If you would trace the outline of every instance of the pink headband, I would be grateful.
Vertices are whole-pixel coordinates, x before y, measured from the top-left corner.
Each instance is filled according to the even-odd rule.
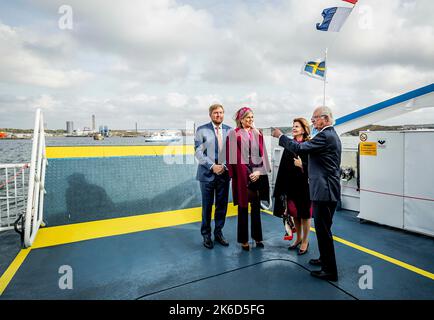
[[[248,107],[244,107],[240,109],[237,114],[236,119],[237,120],[239,120],[243,118],[245,114],[249,112],[254,112]]]

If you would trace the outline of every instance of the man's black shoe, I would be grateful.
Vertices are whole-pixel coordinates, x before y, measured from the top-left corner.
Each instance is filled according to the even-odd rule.
[[[324,280],[331,281],[338,281],[338,277],[336,274],[328,273],[322,270],[318,270],[320,271],[311,271],[311,276]]]
[[[322,264],[321,260],[319,259],[311,259],[310,261],[309,259],[309,264],[315,266],[321,266]]]
[[[256,242],[256,247],[262,249],[264,248],[264,244],[260,241],[261,242]]]
[[[204,236],[203,239],[203,244],[206,248],[211,249],[215,246],[214,245],[212,241],[210,236]]]
[[[229,246],[229,242],[222,236],[224,235],[218,235],[216,236],[215,237],[215,241],[216,241],[223,246]]]

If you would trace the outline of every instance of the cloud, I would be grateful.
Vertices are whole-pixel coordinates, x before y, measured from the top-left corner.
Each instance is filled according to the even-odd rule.
[[[53,57],[57,55],[55,48],[61,45],[53,41],[50,48],[50,41],[43,41],[39,39],[30,38],[31,34],[20,28],[13,28],[0,22],[0,54],[1,58],[0,67],[0,82],[11,84],[11,83],[53,88],[64,88],[82,83],[92,77],[92,73],[84,71],[79,68],[75,69],[57,68],[53,66]],[[45,49],[50,49],[50,53]]]
[[[191,65],[190,59],[205,52],[211,48],[214,36],[213,19],[205,10],[197,10],[188,5],[183,5],[171,0],[131,0],[127,4],[114,0],[101,0],[91,1],[78,0],[71,3],[74,18],[73,29],[70,34],[83,50],[88,51],[100,52],[114,60],[115,67],[108,66],[106,71],[114,76],[142,81],[155,81],[163,83],[185,78],[189,76]],[[52,12],[62,5],[64,1],[43,1],[37,4],[42,7],[48,12]]]
[[[170,106],[177,108],[182,107],[186,105],[188,101],[188,97],[185,95],[174,92],[175,93],[169,93],[167,97],[167,102],[169,105]]]
[[[47,112],[55,111],[55,107],[59,105],[59,101],[56,100],[51,96],[47,94],[42,94],[41,96],[35,99],[34,104],[32,107],[36,109],[37,108],[41,108],[41,109],[46,111]]]
[[[324,0],[305,3],[301,1],[216,2],[205,0],[132,0],[127,3],[113,0],[71,1],[74,20],[73,30],[59,30],[57,22],[59,18],[58,8],[65,3],[60,0],[29,1],[28,7],[16,4],[21,9],[36,12],[25,25],[0,23],[0,108],[0,126],[8,121],[25,127],[26,120],[7,118],[4,114],[19,110],[32,111],[36,104],[44,106],[51,127],[64,127],[65,120],[72,120],[79,126],[89,126],[91,114],[96,114],[98,121],[114,128],[132,128],[137,121],[140,127],[183,127],[186,120],[199,123],[209,121],[208,108],[211,103],[221,103],[225,106],[228,123],[239,106],[248,105],[255,109],[255,121],[258,126],[286,125],[299,116],[310,117],[312,109],[323,101],[323,83],[300,74],[302,62],[323,56],[325,47],[329,48],[328,63],[327,102],[338,117],[433,82],[434,74],[434,33],[433,28],[434,2],[425,0],[413,1],[396,0],[384,1],[365,0],[357,5],[340,33],[328,33],[315,30],[315,23],[320,22],[322,10],[332,4]],[[427,117],[419,121],[434,122]]]

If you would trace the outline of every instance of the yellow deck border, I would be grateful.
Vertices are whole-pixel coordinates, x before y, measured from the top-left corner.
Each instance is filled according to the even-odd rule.
[[[30,248],[28,249],[22,249],[18,254],[10,265],[0,278],[0,296],[1,296],[16,273],[28,255],[32,249]]]
[[[201,222],[201,207],[170,211],[118,218],[88,222],[45,228],[40,229],[32,247],[28,249],[22,249],[8,268],[0,278],[0,297],[30,252],[31,250],[89,240],[102,238],[161,228],[170,227],[197,222]],[[356,244],[336,236],[334,236],[334,240],[357,250],[376,257],[383,260],[430,279],[434,281],[434,273],[429,272],[383,254]],[[228,206],[228,217],[237,215],[237,209],[231,202]],[[273,212],[267,210],[261,210],[272,216]],[[311,228],[311,232],[315,232],[315,228]]]
[[[98,146],[56,146],[46,147],[46,154],[48,159],[85,158],[115,157],[136,156],[154,156],[187,155],[194,155],[194,145],[166,145],[164,146],[160,145],[128,146],[110,146],[106,145],[102,146],[96,145]]]
[[[96,221],[65,225],[40,229],[31,249],[36,249],[76,242],[114,236],[155,229],[169,227],[198,222],[202,220],[201,206],[196,208],[185,209],[155,213]],[[233,216],[237,214],[237,210],[231,203],[228,206],[227,216]]]
[[[138,232],[198,222],[202,221],[201,207],[185,209],[125,217],[88,222],[44,228],[40,229],[34,242],[31,248],[21,250],[5,272],[0,278],[0,297],[20,267],[31,250],[89,240]],[[228,206],[227,216],[233,216],[237,215],[237,209],[230,203]]]
[[[356,244],[339,237],[333,236],[334,241],[339,242],[355,249],[391,263],[408,270],[428,278],[434,281],[434,273],[429,272],[411,265],[396,259],[372,250]],[[273,213],[267,210],[261,210],[267,213],[272,215]],[[317,231],[312,227],[309,229],[313,232]]]
[[[406,263],[396,259],[367,248],[363,247],[336,236],[333,236],[333,239],[336,241],[363,252],[396,265],[423,276],[428,278],[434,281],[434,274]]]

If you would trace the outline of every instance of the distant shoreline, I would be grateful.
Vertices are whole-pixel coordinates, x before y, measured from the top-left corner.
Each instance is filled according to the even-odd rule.
[[[389,126],[372,124],[343,133],[342,136],[358,136],[360,131],[406,131],[434,129],[434,124],[423,124],[391,125]],[[156,132],[161,131],[177,131],[181,132],[181,136],[187,136],[194,135],[194,132],[188,132],[184,129],[141,129],[137,131],[133,130],[116,130],[114,129],[109,131],[111,136],[134,138],[134,137],[151,136]],[[33,130],[29,129],[0,128],[0,136],[0,140],[27,140],[32,138]],[[59,138],[68,137],[93,137],[93,135],[69,134],[64,130],[58,129],[56,130],[45,130],[46,136],[49,137],[54,137]],[[283,133],[291,132],[292,128],[285,126],[275,126],[281,129]],[[5,134],[8,136],[2,136],[1,134]],[[266,128],[258,128],[261,129],[268,129]]]

